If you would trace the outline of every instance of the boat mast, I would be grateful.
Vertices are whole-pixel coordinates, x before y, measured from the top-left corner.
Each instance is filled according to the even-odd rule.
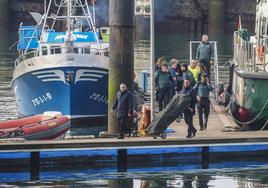
[[[70,35],[71,27],[70,29],[71,25],[71,21],[70,19],[71,13],[71,1],[73,0],[67,0],[67,25],[68,39],[70,42]]]

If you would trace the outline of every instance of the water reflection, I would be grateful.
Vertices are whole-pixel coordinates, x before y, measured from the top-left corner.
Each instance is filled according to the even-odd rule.
[[[70,151],[48,152],[44,151],[40,153],[40,171],[33,176],[29,163],[29,155],[25,154],[19,158],[13,158],[17,155],[14,154],[12,159],[10,158],[11,154],[0,155],[0,187],[4,185],[29,186],[50,186],[61,185],[70,187],[74,186],[91,187],[122,187],[126,188],[155,187],[201,187],[254,187],[259,186],[264,187],[268,186],[268,164],[267,151],[259,152],[247,152],[247,155],[243,155],[239,152],[222,155],[218,153],[211,154],[208,169],[203,169],[202,153],[192,150],[183,152],[178,148],[178,152],[157,154],[151,150],[146,151],[150,153],[137,155],[137,149],[128,152],[128,156],[125,170],[119,172],[117,150],[74,151],[71,152],[67,158],[66,154]]]
[[[80,173],[77,177],[84,177],[84,179],[76,179],[69,180],[71,179],[53,181],[53,180],[40,181],[36,182],[32,181],[4,183],[0,183],[0,186],[12,186],[10,185],[19,186],[54,186],[74,187],[72,186],[85,187],[120,188],[162,188],[166,187],[175,188],[206,188],[211,187],[224,188],[228,187],[232,188],[241,187],[245,188],[250,187],[268,187],[268,168],[260,169],[237,169],[219,171],[210,170],[212,171],[183,172],[176,172],[176,171],[165,173],[160,172],[155,174],[145,174],[139,173],[133,174],[119,174],[115,175],[112,179],[101,178],[102,174],[98,179],[92,179],[90,175]]]

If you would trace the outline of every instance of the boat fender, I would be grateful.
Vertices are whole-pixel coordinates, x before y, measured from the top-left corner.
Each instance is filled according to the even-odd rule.
[[[247,122],[248,118],[249,118],[249,114],[248,110],[245,109],[241,107],[239,107],[237,113],[239,118],[241,122]]]
[[[143,105],[142,108],[141,120],[140,122],[139,131],[142,135],[145,134],[145,130],[147,129],[151,121],[151,116],[150,118],[151,111],[150,106],[146,105]]]
[[[53,117],[60,116],[63,114],[61,112],[55,111],[47,111],[43,113],[44,116],[48,116]]]
[[[263,64],[264,62],[264,46],[258,46],[256,49],[257,56],[260,63]]]

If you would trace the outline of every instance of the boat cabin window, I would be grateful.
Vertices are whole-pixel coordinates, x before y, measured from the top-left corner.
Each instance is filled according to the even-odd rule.
[[[43,46],[42,47],[42,55],[48,55],[47,49],[48,51],[47,47]]]
[[[77,53],[78,53],[79,49],[80,48],[75,48],[73,49],[74,51],[72,52]]]
[[[84,49],[83,47],[83,52],[82,53],[86,54],[90,54],[90,47],[85,47]]]
[[[51,54],[60,54],[61,52],[61,47],[59,46],[52,46],[51,49]]]

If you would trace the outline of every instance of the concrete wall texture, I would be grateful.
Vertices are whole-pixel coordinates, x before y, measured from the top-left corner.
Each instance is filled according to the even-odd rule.
[[[223,7],[225,12],[224,17],[225,23],[223,23],[226,31],[231,33],[236,28],[236,24],[238,19],[238,15],[241,15],[243,25],[246,28],[254,28],[255,16],[255,10],[256,0],[184,0],[155,0],[155,18],[157,31],[162,32],[170,32],[174,31],[179,32],[191,32],[195,31],[200,32],[207,32],[208,23],[208,9],[210,1],[225,1],[225,7]],[[9,0],[9,13],[11,20],[11,28],[16,30],[21,21],[26,25],[35,23],[28,11],[35,11],[43,13],[43,0]],[[109,0],[97,0],[96,6],[97,16],[96,18],[98,26],[108,26],[108,12]],[[148,18],[137,18],[138,22],[135,22],[140,26],[143,24],[148,25]],[[249,31],[253,32],[252,29]]]

